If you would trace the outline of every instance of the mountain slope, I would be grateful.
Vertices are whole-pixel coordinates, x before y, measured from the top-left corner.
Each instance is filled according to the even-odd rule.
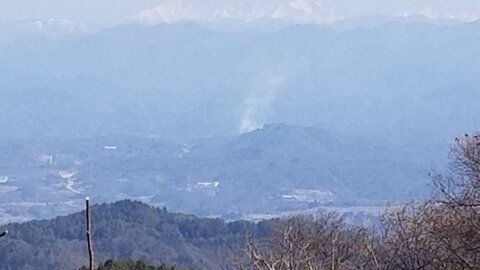
[[[409,159],[409,153],[395,150],[383,142],[358,139],[347,135],[335,136],[319,128],[280,124],[271,124],[257,130],[220,142],[214,138],[192,144],[182,156],[182,161],[192,165],[182,170],[191,186],[203,181],[218,182],[219,186],[214,196],[202,201],[202,205],[230,205],[230,209],[248,213],[259,208],[265,211],[293,209],[303,209],[315,204],[324,205],[328,204],[341,205],[355,204],[360,205],[374,204],[388,201],[392,202],[419,196],[426,187],[426,170],[421,164]],[[286,198],[301,192],[306,196],[290,201]]]
[[[220,220],[208,219],[200,219],[193,216],[169,213],[165,210],[151,207],[142,203],[127,201],[121,201],[116,203],[99,205],[92,207],[93,237],[96,258],[97,262],[109,259],[142,259],[156,264],[169,263],[201,269],[219,269],[228,259],[228,252],[230,248],[239,248],[248,229],[254,229],[255,225],[244,222],[226,223]],[[0,242],[0,246],[3,251],[0,255],[0,269],[36,269],[40,270],[71,269],[78,268],[88,262],[86,250],[84,212],[80,212],[68,216],[56,218],[52,220],[34,221],[21,224],[8,224],[9,235]]]

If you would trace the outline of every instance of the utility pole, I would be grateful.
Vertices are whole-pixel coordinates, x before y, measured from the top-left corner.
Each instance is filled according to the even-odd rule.
[[[89,197],[86,197],[86,232],[88,249],[89,259],[89,270],[94,270],[94,257],[92,243],[92,236],[91,223],[90,206],[89,201]]]

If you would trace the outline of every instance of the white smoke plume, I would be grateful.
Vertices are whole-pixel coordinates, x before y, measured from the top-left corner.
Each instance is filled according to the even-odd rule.
[[[262,127],[265,123],[275,101],[278,93],[285,84],[286,78],[279,76],[272,77],[259,83],[249,95],[244,102],[244,108],[242,117],[240,123],[240,127],[239,129],[240,133],[246,133]]]

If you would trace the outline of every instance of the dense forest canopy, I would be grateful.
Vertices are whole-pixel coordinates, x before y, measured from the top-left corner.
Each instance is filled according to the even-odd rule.
[[[141,259],[155,264],[168,263],[200,269],[221,269],[221,266],[229,264],[229,251],[241,250],[246,233],[253,231],[261,237],[267,236],[270,231],[270,221],[263,222],[256,224],[244,221],[228,223],[218,219],[212,219],[200,218],[190,215],[171,213],[166,210],[149,206],[143,203],[126,200],[110,204],[96,205],[92,207],[93,238],[95,253],[97,261],[105,261],[112,258],[119,259]],[[9,230],[8,236],[0,241],[0,249],[4,251],[0,253],[0,269],[27,269],[44,270],[65,269],[76,267],[80,267],[88,261],[85,237],[85,220],[84,211],[67,216],[59,217],[51,220],[33,221],[20,224],[10,224],[5,227]]]

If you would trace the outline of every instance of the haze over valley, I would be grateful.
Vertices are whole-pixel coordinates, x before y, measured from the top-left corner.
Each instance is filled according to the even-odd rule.
[[[175,0],[0,0],[0,269],[45,270],[77,269],[82,270],[328,270],[432,270],[479,269],[480,261],[480,52],[480,0]]]
[[[418,199],[428,194],[429,173],[445,163],[450,142],[458,135],[474,130],[479,125],[478,106],[480,22],[419,15],[394,17],[383,15],[319,21],[301,13],[285,18],[259,12],[246,23],[247,13],[204,13],[215,18],[195,17],[194,5],[186,10],[173,9],[169,14],[180,20],[152,20],[167,11],[158,8],[146,13],[152,21],[142,20],[108,26],[55,19],[0,22],[0,132],[2,155],[0,165],[1,223],[50,217],[78,210],[87,194],[99,202],[110,202],[126,198],[139,200],[176,211],[232,219],[248,218],[333,207],[379,207]],[[297,15],[305,21],[295,20]]]

